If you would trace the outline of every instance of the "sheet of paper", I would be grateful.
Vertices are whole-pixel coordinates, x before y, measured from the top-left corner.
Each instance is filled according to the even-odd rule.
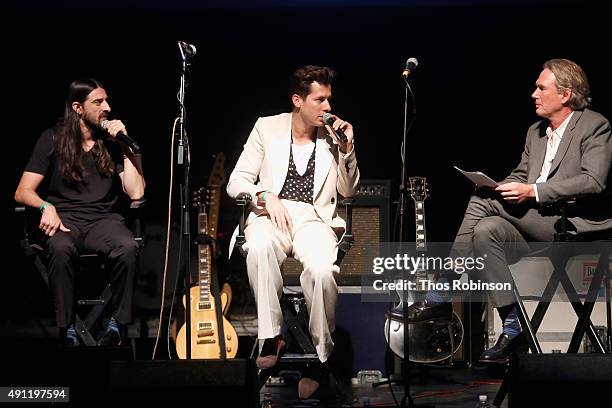
[[[452,166],[479,187],[480,186],[496,188],[499,184],[485,174],[479,171],[471,172],[465,171],[455,166]]]

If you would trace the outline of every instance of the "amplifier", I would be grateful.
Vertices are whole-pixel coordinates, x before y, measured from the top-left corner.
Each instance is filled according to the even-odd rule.
[[[541,407],[564,406],[597,407],[610,406],[610,388],[612,384],[612,355],[595,353],[581,354],[536,354],[518,353],[511,361],[509,373],[510,377],[508,393],[508,407]]]
[[[363,272],[363,258],[364,246],[389,241],[390,237],[390,180],[379,180],[370,179],[361,181],[353,206],[353,214],[352,219],[355,242],[351,249],[344,258],[340,267],[340,273],[337,280],[338,285],[347,286],[359,286],[361,282],[361,276]],[[300,285],[299,278],[302,271],[301,263],[292,258],[288,258],[281,267],[285,285]],[[345,207],[338,206],[339,217],[346,219]]]

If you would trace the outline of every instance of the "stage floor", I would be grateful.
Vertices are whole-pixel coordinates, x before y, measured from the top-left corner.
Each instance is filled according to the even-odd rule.
[[[212,399],[226,399],[227,406],[245,407],[250,404],[234,403],[227,400],[241,394],[256,393],[256,387],[244,385],[230,378],[242,375],[246,371],[238,365],[216,361],[217,366],[208,365],[201,360],[188,364],[183,360],[161,360],[151,361],[137,355],[129,345],[118,350],[99,348],[62,349],[48,339],[44,340],[9,338],[3,337],[1,346],[5,353],[1,359],[3,368],[1,386],[68,385],[71,389],[71,394],[83,401],[100,401],[115,394],[134,402],[165,401],[184,402],[200,394]],[[477,367],[466,368],[452,367],[427,367],[420,369],[413,367],[410,371],[410,392],[414,401],[420,405],[433,405],[437,407],[476,407],[479,395],[484,394],[492,401],[499,387],[503,370]],[[331,385],[322,387],[310,400],[299,400],[297,394],[298,372],[286,371],[283,377],[273,377],[259,390],[259,401],[272,401],[267,407],[395,407],[394,397],[400,402],[404,394],[404,385],[392,384],[393,394],[388,384],[375,387],[368,385],[351,385],[351,380],[332,377]],[[501,406],[507,407],[507,401]]]
[[[417,370],[413,372],[409,389],[414,402],[419,406],[474,408],[477,404],[479,395],[487,395],[489,403],[493,401],[502,380],[494,377],[499,373],[483,368],[441,368],[435,367],[422,374],[422,378],[418,378]],[[388,384],[373,387],[369,385],[352,385],[335,382],[328,387],[324,387],[316,392],[313,399],[307,400],[299,400],[297,394],[297,384],[265,385],[260,392],[260,401],[271,400],[273,408],[301,407],[396,407],[395,399],[399,403],[404,395],[404,385],[392,385],[392,392]],[[507,401],[503,402],[502,407],[507,407]]]

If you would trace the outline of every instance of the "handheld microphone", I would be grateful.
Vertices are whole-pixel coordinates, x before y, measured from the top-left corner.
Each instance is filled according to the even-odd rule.
[[[406,65],[404,71],[403,70],[402,75],[406,80],[411,73],[411,72],[415,70],[418,65],[418,61],[416,58],[412,57],[413,58],[409,58],[406,62]]]
[[[338,138],[342,143],[347,143],[348,140],[347,137],[341,129],[334,130],[333,127],[332,129]],[[323,115],[323,119],[324,123],[330,126],[330,128],[331,128],[334,122],[334,120],[333,116],[329,113],[324,113]]]
[[[128,136],[122,132],[119,132],[115,137],[126,145],[131,148],[131,149],[135,154],[140,153],[140,146],[132,139]],[[109,120],[103,120],[101,123],[102,130],[103,129],[108,131]]]
[[[182,41],[178,41],[179,48],[184,57],[192,57],[196,55],[196,47],[193,45]]]

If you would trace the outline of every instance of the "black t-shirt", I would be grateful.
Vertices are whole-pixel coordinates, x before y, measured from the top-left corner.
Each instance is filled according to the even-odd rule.
[[[114,212],[118,196],[118,191],[122,191],[119,173],[123,172],[123,162],[121,150],[117,144],[110,141],[104,141],[113,162],[115,171],[110,175],[101,174],[98,170],[92,150],[83,153],[82,158],[84,170],[81,182],[70,183],[63,177],[59,164],[59,157],[55,147],[55,140],[63,129],[59,126],[47,130],[41,135],[37,142],[27,165],[25,171],[41,174],[45,176],[46,192],[46,200],[55,206],[60,217],[70,219],[77,222],[89,222],[105,217]]]

